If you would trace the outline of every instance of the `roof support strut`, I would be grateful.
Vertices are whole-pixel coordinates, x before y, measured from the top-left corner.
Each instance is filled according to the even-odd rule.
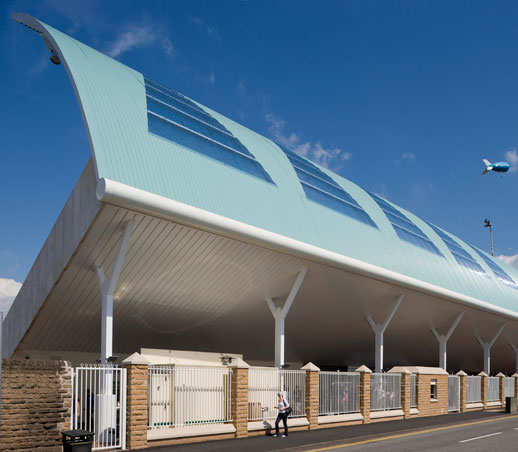
[[[442,369],[446,370],[447,355],[447,343],[449,339],[455,330],[458,325],[464,314],[464,311],[459,313],[448,331],[445,335],[441,335],[437,332],[436,327],[432,328],[432,332],[438,341],[439,343],[439,365]]]
[[[490,354],[491,348],[494,344],[496,340],[503,330],[507,324],[503,323],[495,334],[490,342],[485,342],[482,340],[478,331],[476,331],[476,336],[478,341],[482,347],[484,352],[484,372],[488,375],[490,375]]]
[[[113,300],[114,294],[123,265],[125,256],[132,232],[134,223],[133,220],[129,220],[126,224],[112,268],[110,278],[106,278],[104,271],[100,266],[97,268],[98,280],[102,298],[102,320],[101,343],[101,363],[105,364],[108,358],[113,355]]]
[[[518,347],[510,340],[509,339],[509,344],[510,346],[513,350],[515,354],[515,364],[516,368],[515,372],[518,373]]]
[[[367,315],[367,319],[369,323],[375,334],[375,372],[382,372],[383,366],[383,347],[384,333],[388,325],[392,319],[394,315],[405,295],[406,294],[400,294],[395,300],[392,308],[389,314],[383,323],[376,324],[370,314]]]
[[[285,365],[284,356],[284,331],[285,319],[308,271],[308,267],[305,267],[300,270],[293,286],[289,294],[282,307],[278,307],[270,296],[266,298],[266,302],[275,320],[275,367],[281,368]]]

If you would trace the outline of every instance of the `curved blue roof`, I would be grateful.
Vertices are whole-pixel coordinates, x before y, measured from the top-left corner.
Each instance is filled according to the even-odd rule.
[[[487,302],[518,313],[518,270],[495,259],[388,201],[366,191],[352,182],[306,159],[174,90],[174,81],[159,83],[55,29],[24,15],[17,15],[17,20],[43,33],[50,47],[59,54],[68,71],[84,116],[98,178],[105,178],[171,199],[411,277]]]

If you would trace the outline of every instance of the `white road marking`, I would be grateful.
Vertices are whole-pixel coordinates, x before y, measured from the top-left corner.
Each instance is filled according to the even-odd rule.
[[[480,439],[489,437],[501,434],[503,432],[497,432],[495,433],[494,433],[478,437],[468,439],[459,441],[461,443],[467,442]]]

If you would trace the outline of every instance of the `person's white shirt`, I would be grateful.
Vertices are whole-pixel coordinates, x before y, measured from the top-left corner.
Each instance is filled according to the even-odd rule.
[[[288,409],[289,405],[289,404],[287,400],[283,398],[282,400],[279,400],[278,405],[278,409],[279,413],[284,413],[287,407]]]

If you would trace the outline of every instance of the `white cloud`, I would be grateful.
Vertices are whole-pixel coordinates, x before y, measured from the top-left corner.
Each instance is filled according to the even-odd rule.
[[[414,163],[416,162],[416,158],[415,154],[414,154],[410,152],[406,152],[402,154],[401,157],[403,160],[407,160],[412,163]]]
[[[115,40],[114,40],[106,51],[107,54],[112,57],[117,57],[131,50],[147,46],[157,42],[165,53],[170,57],[174,57],[176,53],[175,49],[169,37],[152,25],[129,25],[123,33]]]
[[[0,278],[0,309],[5,315],[9,310],[12,304],[22,285],[22,284],[12,279]]]
[[[518,171],[518,151],[516,150],[511,150],[506,152],[505,156],[506,160],[510,165],[510,172],[514,172]]]
[[[218,42],[221,42],[221,38],[219,33],[217,29],[214,27],[210,26],[206,24],[203,18],[197,17],[188,16],[189,21],[201,29],[206,35],[215,40]]]
[[[496,256],[497,258],[505,263],[514,267],[518,268],[518,252],[517,254],[509,256],[503,255]]]
[[[344,162],[351,159],[352,155],[350,152],[345,152],[338,148],[324,148],[320,142],[312,143],[310,141],[301,143],[299,135],[293,132],[289,134],[284,134],[285,121],[272,113],[267,113],[264,118],[269,124],[268,130],[276,141],[297,153],[327,168],[335,171],[341,168]]]

